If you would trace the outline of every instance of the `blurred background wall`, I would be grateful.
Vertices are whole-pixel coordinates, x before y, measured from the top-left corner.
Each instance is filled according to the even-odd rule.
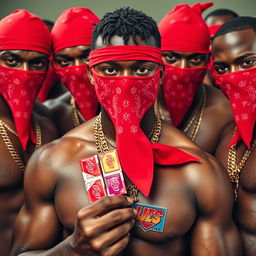
[[[77,6],[87,7],[91,9],[101,18],[106,12],[114,10],[117,8],[129,6],[139,10],[142,10],[153,18],[158,22],[159,22],[164,15],[175,5],[183,3],[193,4],[198,1],[192,0],[0,0],[0,19],[4,17],[14,10],[17,9],[26,9],[44,19],[49,19],[53,21],[57,18],[64,9]],[[232,10],[243,16],[252,16],[256,17],[256,0],[214,0],[215,5],[209,9],[205,11],[204,16],[212,10],[220,8],[227,8]],[[208,1],[200,1],[204,3]]]

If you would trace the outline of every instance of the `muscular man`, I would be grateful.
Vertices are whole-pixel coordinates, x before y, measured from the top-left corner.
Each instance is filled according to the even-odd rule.
[[[50,35],[44,23],[36,16],[24,10],[17,10],[12,13],[0,21],[0,235],[1,239],[0,246],[0,252],[1,256],[10,256],[11,233],[14,223],[15,218],[23,202],[23,179],[25,166],[33,151],[42,144],[50,141],[56,138],[56,130],[52,123],[47,119],[33,112],[34,102],[43,80],[46,74],[50,49]]]
[[[93,33],[92,50],[89,57],[90,72],[89,76],[94,86],[102,108],[101,114],[95,118],[88,121],[68,133],[59,140],[49,144],[34,154],[26,171],[25,184],[27,197],[17,220],[14,233],[14,244],[11,255],[119,255],[155,255],[242,255],[238,233],[231,218],[232,206],[232,190],[227,175],[213,158],[198,147],[182,133],[175,128],[161,121],[154,111],[153,105],[156,98],[161,76],[162,56],[160,48],[160,36],[155,22],[143,13],[129,8],[123,8],[106,14],[97,25]],[[79,159],[116,147],[125,176],[129,197],[121,196],[106,197],[94,203],[88,203],[79,164]],[[136,210],[131,209],[134,200],[138,200]],[[138,221],[132,231],[136,214],[138,214]],[[154,227],[161,220],[162,226]],[[40,186],[36,185],[40,180]]]
[[[90,50],[90,46],[92,31],[99,19],[89,8],[74,7],[64,11],[56,21],[51,33],[53,45],[53,49],[55,69],[62,83],[65,85],[69,92],[54,100],[50,100],[45,103],[51,111],[54,119],[62,134],[63,134],[87,120],[89,120],[97,114],[98,107],[98,103],[95,91],[88,78],[86,64]]]
[[[226,168],[234,187],[235,199],[236,199],[234,211],[235,219],[242,236],[245,247],[246,254],[251,256],[256,254],[256,226],[255,221],[256,215],[255,210],[256,164],[256,153],[255,149],[256,143],[256,131],[255,127],[256,113],[256,18],[248,17],[238,17],[224,24],[217,32],[213,41],[213,52],[214,64],[216,72],[216,82],[220,87],[228,98],[232,107],[235,125],[230,125],[226,128],[223,139],[218,147],[216,155]]]
[[[232,120],[232,113],[229,104],[227,100],[218,89],[202,84],[203,79],[206,73],[209,57],[209,50],[210,38],[207,26],[201,16],[201,12],[213,4],[211,3],[202,4],[198,3],[191,7],[186,4],[178,5],[161,20],[159,27],[161,36],[163,59],[165,63],[165,71],[163,83],[159,93],[158,102],[157,106],[162,119],[172,122],[174,126],[181,130],[206,151],[213,154],[215,152],[222,129],[226,124]]]

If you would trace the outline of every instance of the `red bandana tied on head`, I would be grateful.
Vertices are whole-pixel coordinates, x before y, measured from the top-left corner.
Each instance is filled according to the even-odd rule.
[[[215,72],[215,76],[216,83],[221,89],[228,98],[231,104],[234,118],[237,128],[235,133],[231,141],[228,146],[229,147],[238,142],[241,138],[249,149],[251,142],[256,119],[256,68],[251,68],[244,70],[238,71],[222,75],[217,75]]]
[[[99,21],[99,19],[90,9],[81,7],[75,7],[63,11],[59,18],[56,21],[51,32],[54,54],[64,48],[78,46],[82,45],[89,46],[91,43],[92,32],[95,26]],[[87,76],[87,71],[86,64],[83,65],[66,67],[54,67],[61,81],[68,89],[74,98],[83,117],[88,120],[96,115],[98,106],[98,102],[94,88],[91,84]]]
[[[209,53],[209,49],[210,37],[207,25],[206,24],[201,15],[203,11],[212,6],[213,5],[212,1],[207,3],[197,3],[191,7],[189,5],[185,4],[178,5],[161,20],[158,26],[161,36],[161,47],[162,51],[180,51],[202,53]]]
[[[124,45],[126,46],[112,46],[94,50],[90,53],[89,60],[89,65],[92,69],[95,84],[95,88],[99,101],[110,117],[115,127],[117,148],[118,153],[122,167],[129,178],[145,196],[149,195],[153,179],[154,171],[154,163],[166,165],[186,163],[192,161],[198,161],[198,159],[178,149],[157,143],[152,144],[141,129],[140,124],[142,119],[145,114],[154,103],[157,96],[160,79],[160,67],[153,75],[147,76],[127,76],[123,77],[119,76],[102,76],[97,74],[94,68],[96,64],[112,61],[141,60],[155,62],[162,65],[161,50],[155,47],[145,46]]]
[[[95,91],[94,86],[90,83],[87,72],[87,64],[77,66],[61,67],[55,67],[57,73],[60,79],[70,92],[73,96],[83,117],[88,120],[94,117],[97,113],[98,104],[98,100]]]
[[[95,26],[99,21],[99,19],[90,9],[81,7],[74,7],[63,11],[56,21],[52,29],[51,34],[53,46],[53,50],[54,54],[60,50],[69,47],[77,46],[81,45],[85,45],[89,46],[91,43],[92,32]]]
[[[165,70],[163,84],[162,83],[163,88],[165,101],[169,112],[170,117],[174,126],[176,127],[180,124],[188,110],[193,100],[195,95],[198,88],[201,84],[204,78],[207,68],[208,67],[188,68],[182,68],[176,67],[165,63]]]
[[[32,127],[31,116],[36,96],[41,86],[47,72],[26,71],[0,66],[0,92],[9,106],[12,112],[17,132],[23,148],[25,151],[29,138],[32,142],[36,143],[35,135]],[[51,46],[49,30],[41,19],[25,10],[16,10],[4,18],[0,22],[0,50],[22,50],[35,51],[47,54],[49,54]]]

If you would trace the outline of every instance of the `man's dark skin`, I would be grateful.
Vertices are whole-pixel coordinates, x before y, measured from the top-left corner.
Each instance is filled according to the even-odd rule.
[[[256,67],[256,32],[251,29],[243,30],[242,31],[232,32],[217,37],[213,42],[213,50],[214,64],[217,74],[226,74],[241,70],[244,70]],[[256,217],[255,205],[256,201],[255,197],[256,177],[256,167],[255,163],[256,155],[255,149],[251,154],[240,174],[240,185],[238,191],[238,199],[235,204],[234,213],[236,222],[242,236],[245,247],[246,255],[252,256],[256,254],[256,225],[255,221]],[[216,153],[217,158],[227,167],[227,162],[228,152],[227,147],[233,135],[235,127],[231,123],[226,129],[221,142]],[[241,160],[247,148],[241,140],[237,146],[237,158],[236,163],[240,163]],[[253,139],[256,135],[256,130],[254,129]]]
[[[145,232],[134,225],[136,211],[131,209],[133,199],[123,196],[106,197],[94,203],[88,203],[83,180],[79,164],[80,159],[97,153],[94,136],[94,125],[95,119],[91,119],[70,132],[58,140],[43,147],[34,154],[27,168],[25,180],[26,196],[25,203],[18,217],[14,231],[14,243],[11,255],[111,255],[138,255],[188,255],[191,248],[191,255],[241,255],[240,238],[231,218],[232,204],[232,190],[227,176],[224,171],[210,154],[205,153],[181,132],[163,121],[160,143],[168,144],[179,148],[201,159],[201,163],[193,163],[176,166],[155,166],[155,172],[152,190],[148,199],[139,192],[139,202],[151,205],[168,208],[167,217],[163,234],[151,231]],[[106,75],[125,76],[129,75],[136,76],[153,74],[157,68],[158,64],[151,62],[143,62],[139,61],[124,61],[98,64],[95,68],[97,73]],[[115,130],[110,118],[102,108],[102,124],[104,132],[111,142],[115,144]],[[144,117],[140,125],[145,133],[151,130],[154,124],[153,106]],[[108,43],[103,43],[100,35],[96,43],[96,48],[111,45],[124,45],[123,38],[114,35]],[[145,42],[137,37],[137,44],[142,45],[156,46],[153,37]],[[134,41],[130,39],[128,44],[135,45]],[[91,82],[94,83],[93,79],[90,75]],[[40,179],[40,186],[36,185]]]
[[[61,134],[62,135],[76,127],[73,121],[72,113],[72,109],[70,104],[71,96],[70,92],[66,92],[66,93],[59,97],[55,99],[49,100],[44,103],[50,110],[57,126]],[[57,67],[61,67],[76,66],[84,64],[88,61],[88,57],[90,49],[89,46],[83,45],[78,46],[70,47],[62,49],[55,54],[54,59],[55,64]],[[78,114],[80,124],[84,122]]]
[[[24,171],[19,168],[13,159],[5,144],[1,135],[0,136],[0,235],[1,239],[0,246],[0,256],[10,256],[11,238],[11,234],[16,216],[23,202],[24,197],[23,192],[23,181]],[[24,70],[39,71],[45,71],[48,66],[48,55],[39,52],[20,50],[6,50],[0,52],[0,65],[7,67]],[[34,112],[32,118],[37,120],[40,126],[42,133],[42,143],[46,143],[56,138],[57,136],[55,126],[47,119]],[[22,148],[18,137],[7,131],[7,133],[14,147],[24,163],[25,165],[35,149],[35,145],[30,142],[28,143],[28,147],[25,152]],[[0,96],[0,119],[9,125],[15,130],[15,125],[11,110],[2,96]]]
[[[195,141],[201,148],[209,153],[214,154],[217,146],[219,142],[219,137],[221,133],[224,126],[228,123],[233,120],[232,113],[229,102],[222,93],[222,92],[217,89],[212,87],[205,84],[201,84],[200,87],[204,86],[206,90],[206,103],[202,118],[202,121],[197,135]],[[178,67],[183,68],[190,68],[201,67],[205,66],[208,62],[208,54],[201,54],[192,52],[172,51],[163,51],[163,59],[165,63]],[[183,130],[185,126],[191,118],[197,107],[200,97],[202,97],[202,93],[200,89],[199,89],[190,107],[178,129]],[[159,101],[160,109],[164,117],[167,122],[171,122],[170,119],[168,110],[164,99],[163,90],[164,89],[160,88],[158,99]],[[186,134],[189,136],[194,125],[196,121],[196,117]]]

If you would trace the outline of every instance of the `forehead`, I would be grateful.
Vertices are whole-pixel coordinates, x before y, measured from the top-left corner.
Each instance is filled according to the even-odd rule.
[[[55,55],[68,55],[72,56],[73,55],[77,55],[82,53],[90,48],[90,46],[86,45],[78,45],[80,46],[76,46],[64,48],[57,52]]]
[[[48,55],[47,54],[35,51],[23,50],[0,50],[0,55],[7,54],[11,54],[16,55],[22,58],[34,58],[43,57],[48,58]]]
[[[236,56],[242,54],[246,52],[252,52],[256,51],[256,34],[253,30],[247,29],[249,30],[237,31],[228,33],[224,35],[219,36],[213,40],[212,47],[212,51],[213,57],[219,56],[221,55],[232,56]]]
[[[178,55],[181,56],[188,57],[186,56],[197,55],[208,55],[206,52],[206,54],[194,52],[177,51],[173,51],[169,50],[171,51],[163,51],[163,54],[169,53],[173,53]]]
[[[116,35],[112,36],[108,43],[108,41],[106,41],[104,42],[101,35],[99,35],[96,40],[95,43],[95,49],[102,48],[108,46],[112,46],[125,45],[125,43],[123,37],[121,36]],[[138,36],[135,37],[136,41],[136,44],[134,41],[132,37],[130,35],[127,45],[143,45],[157,47],[156,44],[155,40],[152,35],[149,39],[148,39],[144,41]]]

